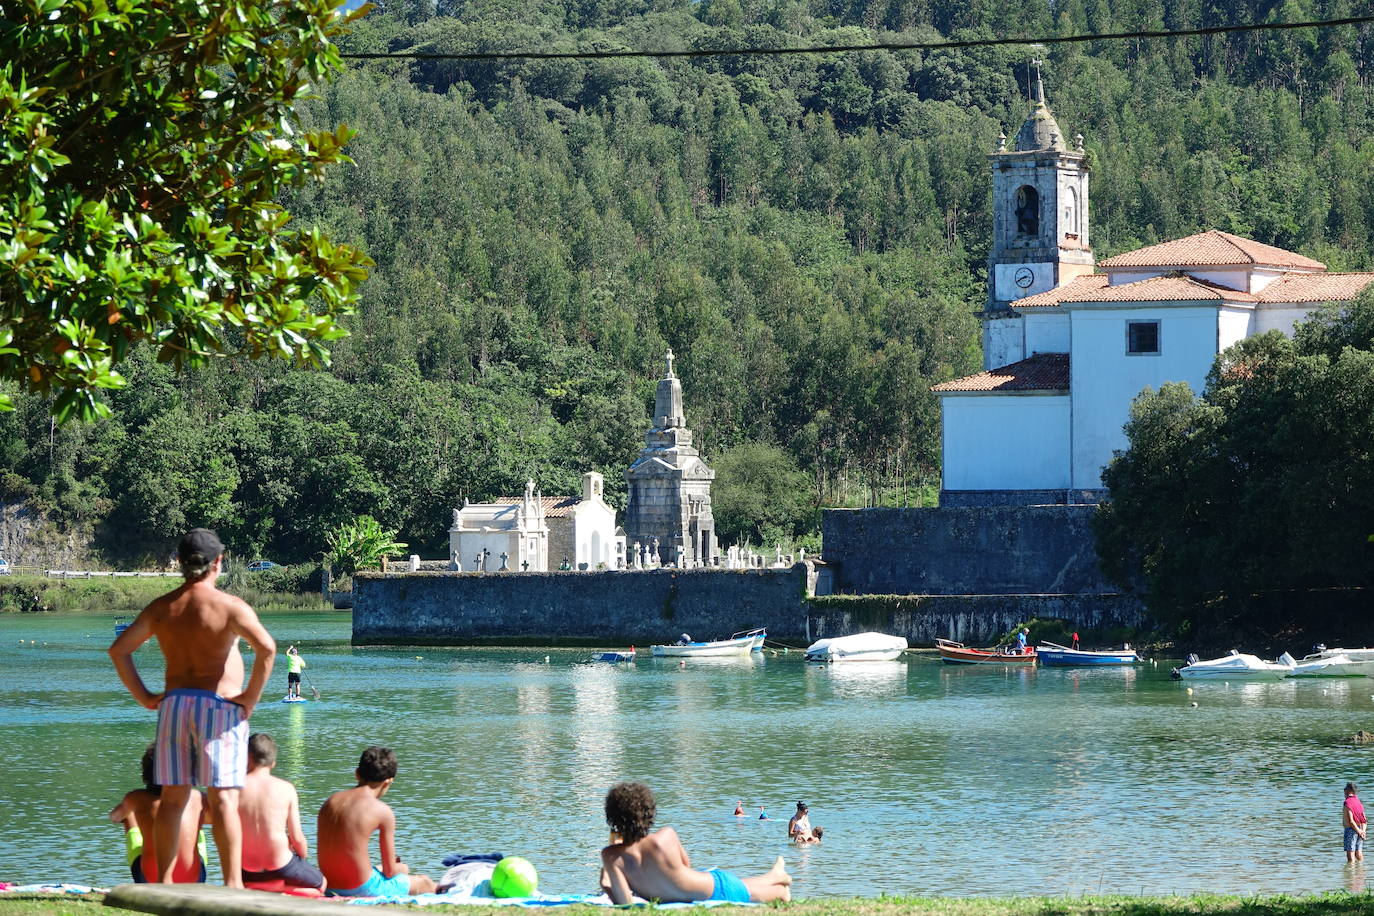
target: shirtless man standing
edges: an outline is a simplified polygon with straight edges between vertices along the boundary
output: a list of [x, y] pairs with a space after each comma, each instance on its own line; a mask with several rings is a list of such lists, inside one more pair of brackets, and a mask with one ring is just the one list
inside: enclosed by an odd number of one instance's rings
[[[318, 814], [317, 835], [320, 866], [329, 883], [331, 895], [369, 897], [432, 893], [435, 889], [435, 882], [426, 875], [409, 875], [409, 868], [395, 855], [395, 818], [393, 810], [381, 800], [393, 783], [397, 770], [396, 756], [390, 748], [372, 746], [364, 750], [355, 773], [358, 784], [355, 788], [335, 792], [325, 801]], [[372, 866], [369, 849], [370, 836], [379, 832], [380, 866]]]
[[632, 904], [634, 896], [666, 903], [720, 900], [742, 903], [790, 900], [791, 876], [785, 871], [783, 859], [779, 856], [770, 870], [764, 874], [743, 879], [721, 869], [695, 870], [675, 831], [668, 826], [650, 834], [656, 814], [656, 801], [648, 785], [636, 782], [622, 782], [612, 787], [605, 800], [606, 819], [612, 831], [612, 843], [602, 850], [602, 887], [617, 905]]
[[325, 879], [320, 870], [307, 862], [308, 844], [300, 823], [298, 794], [293, 784], [271, 774], [277, 759], [277, 745], [269, 734], [257, 733], [250, 736], [248, 745], [249, 761], [247, 774], [239, 799], [239, 814], [243, 829], [243, 879], [246, 884], [261, 884], [279, 881], [287, 887], [295, 887], [325, 889]]
[[[108, 650], [121, 680], [139, 705], [158, 710], [155, 764], [155, 781], [163, 787], [156, 819], [156, 854], [161, 882], [170, 884], [183, 834], [195, 831], [195, 822], [184, 815], [193, 790], [202, 784], [208, 788], [212, 828], [227, 887], [242, 887], [241, 826], [237, 810], [239, 790], [246, 775], [248, 719], [269, 679], [276, 652], [275, 644], [250, 606], [237, 597], [219, 591], [215, 584], [222, 565], [223, 546], [214, 532], [200, 527], [185, 534], [177, 550], [185, 582], [144, 609]], [[155, 636], [165, 659], [164, 692], [152, 693], [145, 685], [132, 658], [135, 650]], [[242, 678], [242, 662], [237, 653], [238, 636], [246, 640], [255, 653], [248, 685], [238, 692], [233, 685]]]

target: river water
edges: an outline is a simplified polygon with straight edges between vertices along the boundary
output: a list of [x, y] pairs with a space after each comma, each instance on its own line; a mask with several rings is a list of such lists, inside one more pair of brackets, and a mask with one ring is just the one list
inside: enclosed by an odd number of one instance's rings
[[[413, 868], [438, 876], [449, 851], [523, 854], [537, 865], [545, 893], [593, 892], [605, 827], [601, 807], [606, 788], [619, 779], [644, 779], [659, 795], [659, 823], [676, 826], [696, 864], [759, 872], [781, 854], [794, 874], [796, 896], [947, 895], [1216, 892], [1253, 893], [1363, 889], [1363, 869], [1346, 867], [1340, 845], [1341, 788], [1348, 779], [1374, 788], [1374, 750], [1340, 743], [1359, 728], [1374, 729], [1374, 679], [1194, 685], [1195, 695], [1168, 678], [1170, 663], [1104, 671], [968, 669], [926, 659], [830, 666], [806, 665], [796, 654], [748, 660], [641, 660], [635, 665], [590, 664], [587, 650], [352, 649], [347, 614], [263, 616], [277, 640], [300, 645], [320, 702], [283, 705], [284, 665], [251, 722], [276, 737], [282, 754], [276, 773], [296, 782], [313, 849], [314, 813], [329, 792], [350, 785], [359, 752], [372, 742], [396, 748], [401, 772], [387, 799], [398, 814], [398, 849]], [[0, 724], [6, 766], [0, 781], [0, 881], [61, 880], [107, 886], [127, 880], [120, 831], [105, 814], [139, 779], [138, 758], [153, 732], [154, 714], [137, 707], [120, 686], [104, 651], [112, 638], [111, 616], [89, 617], [0, 616]], [[799, 798], [828, 833], [823, 845], [800, 849], [785, 842], [785, 824]], [[136, 657], [150, 684], [160, 683], [160, 654], [150, 645]], [[745, 820], [731, 816], [738, 799], [752, 812]]]

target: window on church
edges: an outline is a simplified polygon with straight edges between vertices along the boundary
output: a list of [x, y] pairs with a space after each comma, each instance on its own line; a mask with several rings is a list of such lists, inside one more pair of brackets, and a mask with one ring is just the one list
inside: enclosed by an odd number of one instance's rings
[[1017, 233], [1021, 235], [1039, 235], [1039, 194], [1033, 186], [1025, 185], [1017, 190], [1015, 200], [1015, 213], [1017, 229]]
[[1157, 319], [1150, 321], [1127, 321], [1127, 354], [1158, 354], [1160, 350], [1160, 323]]

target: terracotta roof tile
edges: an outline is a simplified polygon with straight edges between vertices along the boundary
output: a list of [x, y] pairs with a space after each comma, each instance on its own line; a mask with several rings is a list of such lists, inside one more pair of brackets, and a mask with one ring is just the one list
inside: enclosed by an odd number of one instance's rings
[[974, 392], [991, 391], [1002, 392], [1023, 391], [1068, 390], [1070, 378], [1069, 353], [1042, 353], [1003, 367], [952, 380], [932, 387], [932, 392]]
[[1109, 278], [1104, 274], [1094, 274], [1075, 278], [1068, 283], [1058, 287], [1013, 301], [1008, 306], [1013, 309], [1048, 307], [1056, 306], [1069, 297], [1105, 286]]
[[1332, 273], [1328, 274], [1299, 274], [1283, 276], [1271, 283], [1257, 294], [1260, 302], [1303, 303], [1346, 301], [1354, 298], [1374, 281], [1374, 273]]
[[1326, 268], [1323, 263], [1296, 253], [1217, 230], [1210, 230], [1205, 232], [1124, 253], [1101, 261], [1098, 266], [1105, 268], [1223, 266], [1253, 265], [1320, 270]]
[[1110, 286], [1105, 275], [1093, 275], [1077, 278], [1064, 286], [1012, 302], [1009, 306], [1016, 310], [1057, 306], [1065, 303], [1120, 302], [1210, 301], [1253, 302], [1260, 301], [1256, 296], [1186, 275], [1174, 274]]
[[[568, 497], [539, 497], [546, 517], [563, 517], [570, 516], [574, 507], [581, 501], [579, 497], [566, 496]], [[518, 505], [524, 502], [524, 497], [501, 497], [492, 501], [497, 505]]]

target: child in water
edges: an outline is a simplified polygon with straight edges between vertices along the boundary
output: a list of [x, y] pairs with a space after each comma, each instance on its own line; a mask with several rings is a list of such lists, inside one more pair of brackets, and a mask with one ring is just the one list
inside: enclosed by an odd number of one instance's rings
[[1343, 819], [1344, 833], [1344, 847], [1348, 864], [1363, 860], [1363, 847], [1367, 831], [1366, 818], [1362, 803], [1358, 797], [1355, 784], [1348, 782], [1344, 789]]

